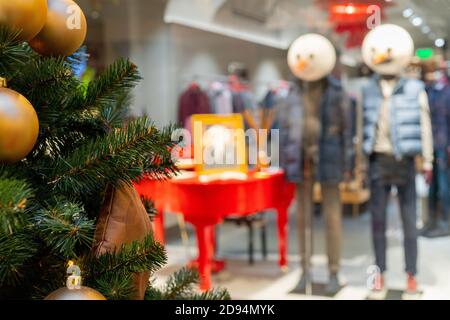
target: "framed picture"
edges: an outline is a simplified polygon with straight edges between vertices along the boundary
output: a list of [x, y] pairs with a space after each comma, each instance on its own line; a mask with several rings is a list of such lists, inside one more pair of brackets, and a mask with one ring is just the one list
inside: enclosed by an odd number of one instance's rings
[[194, 157], [195, 169], [199, 175], [215, 174], [226, 172], [238, 172], [247, 173], [248, 169], [245, 142], [244, 122], [241, 114], [222, 115], [202, 114], [192, 115], [192, 121], [194, 149]]

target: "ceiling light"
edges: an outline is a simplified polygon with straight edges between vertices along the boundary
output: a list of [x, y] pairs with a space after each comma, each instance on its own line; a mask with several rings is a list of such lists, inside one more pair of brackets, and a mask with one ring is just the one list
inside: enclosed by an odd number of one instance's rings
[[347, 5], [345, 9], [345, 12], [348, 14], [354, 14], [356, 10], [356, 8], [352, 5]]
[[412, 24], [417, 27], [422, 25], [423, 21], [423, 19], [419, 17], [414, 17], [411, 21]]
[[414, 13], [414, 11], [410, 8], [408, 8], [404, 10], [403, 13], [403, 17], [407, 18], [411, 17]]
[[443, 48], [445, 44], [445, 40], [441, 38], [439, 38], [435, 40], [435, 46], [441, 48], [442, 46]]
[[431, 32], [431, 28], [428, 26], [426, 25], [421, 28], [422, 33], [427, 34], [430, 32]]

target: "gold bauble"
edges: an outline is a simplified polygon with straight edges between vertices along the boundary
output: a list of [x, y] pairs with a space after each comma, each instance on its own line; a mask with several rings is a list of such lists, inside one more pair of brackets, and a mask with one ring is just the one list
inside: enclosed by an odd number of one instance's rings
[[44, 300], [107, 300], [102, 294], [95, 290], [89, 287], [81, 286], [80, 289], [70, 289], [66, 287], [63, 287], [49, 294]]
[[69, 56], [79, 49], [85, 40], [87, 29], [87, 24], [85, 16], [80, 7], [73, 0], [48, 0], [48, 10], [46, 22], [39, 34], [29, 42], [31, 47], [37, 52], [42, 55], [49, 56]]
[[11, 163], [17, 162], [27, 156], [33, 148], [37, 139], [39, 131], [39, 122], [36, 112], [30, 102], [23, 96], [17, 92], [6, 88], [0, 88], [0, 162]]
[[47, 15], [47, 0], [0, 0], [0, 25], [9, 27], [11, 30], [20, 31], [19, 39], [25, 41], [30, 40], [38, 34], [43, 27], [45, 23]]

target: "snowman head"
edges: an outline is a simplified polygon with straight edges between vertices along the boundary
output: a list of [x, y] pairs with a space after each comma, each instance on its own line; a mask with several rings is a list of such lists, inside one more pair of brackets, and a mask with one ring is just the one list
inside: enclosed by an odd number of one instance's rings
[[305, 81], [316, 81], [321, 79], [331, 73], [335, 66], [336, 62], [336, 54], [335, 49], [330, 41], [326, 38], [318, 34], [306, 34], [294, 41], [289, 50], [288, 55], [288, 65], [295, 76]]
[[385, 24], [377, 27], [367, 34], [364, 40], [362, 48], [362, 53], [364, 61], [373, 71], [383, 75], [398, 75], [409, 65], [413, 56], [414, 48], [413, 40], [409, 33], [406, 30], [399, 26], [391, 24]]

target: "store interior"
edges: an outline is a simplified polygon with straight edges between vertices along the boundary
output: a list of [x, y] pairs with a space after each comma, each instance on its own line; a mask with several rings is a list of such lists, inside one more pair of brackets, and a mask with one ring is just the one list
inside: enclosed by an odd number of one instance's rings
[[[145, 178], [133, 181], [139, 195], [154, 203], [156, 211], [152, 226], [155, 238], [163, 244], [167, 254], [167, 263], [152, 275], [152, 286], [162, 286], [174, 273], [187, 265], [200, 268], [199, 292], [215, 288], [224, 288], [234, 300], [407, 300], [450, 299], [450, 235], [448, 215], [450, 204], [450, 55], [448, 44], [450, 29], [450, 1], [446, 0], [153, 0], [76, 0], [86, 17], [88, 29], [82, 50], [87, 54], [78, 71], [81, 81], [92, 81], [119, 58], [128, 58], [138, 70], [141, 78], [130, 94], [129, 121], [146, 115], [158, 129], [175, 124], [193, 134], [193, 151], [189, 142], [176, 166], [182, 173], [165, 180]], [[232, 115], [221, 125], [246, 129], [280, 131], [276, 153], [272, 148], [270, 161], [263, 162], [270, 155], [258, 153], [256, 163], [251, 162], [252, 142], [242, 147], [249, 157], [244, 165], [219, 167], [189, 162], [196, 157], [195, 119], [214, 126], [212, 117]], [[317, 74], [300, 65], [304, 56], [318, 65]], [[301, 127], [315, 109], [319, 123]], [[324, 111], [323, 105], [333, 104], [339, 98], [339, 109]], [[380, 36], [374, 32], [384, 25], [395, 26]], [[381, 63], [375, 62], [378, 50], [387, 52]], [[390, 182], [380, 186], [377, 179], [385, 173]], [[278, 134], [270, 133], [269, 143], [278, 139]], [[296, 141], [303, 145], [301, 151], [294, 149]], [[213, 144], [224, 137], [212, 135]], [[294, 108], [302, 100], [304, 111]], [[323, 136], [307, 139], [312, 132]], [[318, 98], [321, 108], [312, 106]], [[260, 182], [269, 176], [274, 182]], [[384, 89], [393, 83], [390, 94]], [[392, 111], [395, 105], [404, 111]], [[374, 104], [379, 112], [372, 115]], [[382, 116], [390, 121], [383, 125]]]
[[[416, 62], [420, 64], [419, 55], [430, 51], [444, 61], [448, 58], [447, 39], [450, 29], [448, 18], [450, 3], [446, 1], [383, 0], [379, 1], [315, 1], [311, 0], [187, 1], [140, 0], [136, 1], [118, 1], [113, 5], [108, 5], [103, 1], [92, 1], [84, 7], [91, 12], [90, 19], [96, 30], [87, 37], [88, 47], [99, 46], [92, 58], [99, 62], [98, 69], [121, 55], [129, 56], [139, 67], [144, 79], [134, 92], [133, 114], [148, 115], [159, 125], [179, 121], [179, 97], [194, 82], [207, 92], [213, 83], [227, 84], [231, 69], [237, 66], [245, 69], [252, 92], [257, 101], [263, 101], [267, 91], [278, 86], [280, 81], [296, 81], [286, 61], [287, 51], [294, 40], [307, 33], [318, 33], [326, 36], [338, 49], [343, 70], [341, 77], [348, 92], [358, 98], [366, 71], [361, 53], [361, 44], [368, 31], [366, 17], [358, 20], [357, 10], [366, 10], [369, 5], [379, 5], [382, 23], [392, 23], [405, 28], [412, 36], [417, 53]], [[276, 216], [269, 210], [264, 218], [267, 222], [267, 258], [263, 259], [260, 230], [255, 229], [253, 236], [255, 262], [249, 265], [249, 232], [245, 224], [240, 226], [229, 222], [218, 227], [217, 236], [218, 256], [226, 260], [226, 268], [213, 276], [213, 284], [226, 287], [236, 299], [307, 299], [312, 297], [291, 293], [296, 282], [300, 274], [295, 202], [289, 210], [289, 271], [280, 272], [277, 262]], [[352, 299], [367, 299], [367, 279], [373, 262], [368, 205], [362, 201], [360, 209], [347, 205], [344, 209], [343, 227], [342, 280], [346, 286], [333, 298]], [[423, 298], [447, 298], [450, 284], [444, 275], [450, 263], [450, 257], [444, 254], [450, 244], [450, 238], [434, 239], [420, 238], [419, 279]], [[400, 299], [404, 280], [402, 244], [402, 225], [394, 189], [389, 206], [388, 248], [389, 284], [393, 289], [389, 298]], [[170, 263], [168, 269], [161, 271], [162, 278], [195, 257], [197, 253], [195, 231], [189, 223], [181, 227], [175, 215], [166, 214], [167, 245]], [[314, 231], [313, 273], [318, 282], [327, 282], [326, 232], [324, 218], [316, 207]], [[426, 198], [419, 198], [418, 225], [422, 227], [427, 211]], [[339, 14], [342, 9], [348, 14]]]

